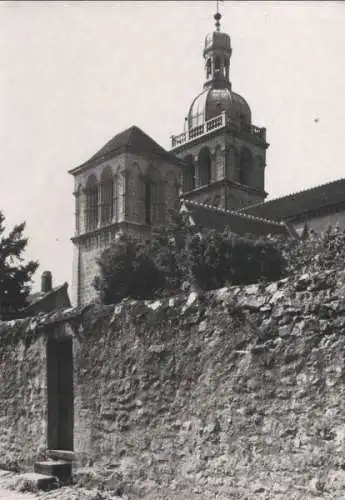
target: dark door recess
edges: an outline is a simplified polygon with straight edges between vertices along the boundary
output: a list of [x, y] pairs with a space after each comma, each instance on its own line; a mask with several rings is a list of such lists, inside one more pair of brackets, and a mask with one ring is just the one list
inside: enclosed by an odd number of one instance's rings
[[47, 346], [47, 372], [48, 378], [47, 382], [48, 388], [48, 449], [55, 450], [73, 450], [73, 349], [72, 338], [66, 338], [62, 339], [48, 339]]

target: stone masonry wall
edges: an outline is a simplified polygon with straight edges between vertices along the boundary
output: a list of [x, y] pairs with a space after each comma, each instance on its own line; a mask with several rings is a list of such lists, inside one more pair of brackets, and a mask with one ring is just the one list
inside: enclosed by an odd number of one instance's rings
[[46, 443], [46, 417], [47, 413], [46, 400], [46, 356], [43, 338], [35, 338], [34, 333], [35, 322], [30, 320], [5, 323], [0, 322], [0, 466], [15, 468], [19, 465], [24, 466], [32, 463], [33, 459], [40, 456], [45, 451]]
[[[185, 499], [200, 494], [200, 498], [269, 499], [343, 499], [345, 491], [345, 272], [329, 271], [290, 278], [276, 283], [224, 289], [203, 295], [178, 296], [154, 302], [124, 301], [116, 306], [94, 306], [81, 311], [72, 321], [61, 314], [60, 319], [74, 335], [74, 414], [74, 445], [79, 465], [93, 465], [112, 488], [125, 490], [130, 497]], [[2, 425], [0, 431], [1, 453], [26, 445], [27, 459], [33, 456], [42, 434], [37, 427], [43, 406], [43, 344], [39, 337], [28, 348], [2, 349], [1, 353], [11, 352], [11, 357], [1, 356], [2, 369], [7, 374], [0, 383]], [[50, 334], [40, 318], [43, 335]], [[21, 400], [15, 397], [20, 390]], [[12, 408], [11, 418], [6, 414]]]
[[173, 498], [186, 498], [190, 492], [200, 492], [210, 499], [222, 494], [237, 498], [257, 499], [262, 498], [345, 498], [345, 436], [343, 419], [345, 407], [345, 276], [330, 272], [287, 280], [261, 287], [255, 285], [244, 288], [224, 289], [201, 297], [194, 294], [153, 303], [126, 303], [100, 310], [91, 309], [84, 315], [79, 331], [80, 340], [76, 362], [76, 385], [79, 389], [76, 416], [77, 439], [81, 460], [91, 460], [109, 473], [112, 481], [125, 482], [133, 495], [156, 491], [151, 498], [160, 498], [159, 488], [181, 494]]
[[105, 248], [105, 246], [98, 247], [94, 245], [90, 248], [86, 248], [83, 244], [80, 249], [81, 254], [80, 259], [80, 263], [79, 292], [80, 296], [81, 304], [85, 304], [91, 302], [97, 298], [97, 292], [92, 284], [97, 273], [98, 275], [99, 269], [97, 262], [98, 259], [101, 255]]

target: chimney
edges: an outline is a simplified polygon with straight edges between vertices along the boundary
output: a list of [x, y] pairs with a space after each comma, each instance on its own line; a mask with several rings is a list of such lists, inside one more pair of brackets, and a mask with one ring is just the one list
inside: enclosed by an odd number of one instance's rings
[[41, 292], [46, 293], [51, 291], [52, 289], [52, 273], [49, 271], [45, 271], [42, 273], [41, 280]]

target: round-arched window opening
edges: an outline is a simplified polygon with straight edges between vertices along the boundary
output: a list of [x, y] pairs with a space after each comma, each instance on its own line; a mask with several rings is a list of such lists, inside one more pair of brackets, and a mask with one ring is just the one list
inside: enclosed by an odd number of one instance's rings
[[212, 70], [212, 66], [211, 59], [208, 59], [206, 63], [206, 76], [208, 79], [211, 74]]
[[211, 179], [211, 155], [209, 149], [205, 146], [200, 152], [198, 156], [199, 178], [199, 182], [200, 186], [206, 185], [210, 183]]
[[183, 192], [187, 192], [193, 190], [195, 187], [195, 170], [194, 159], [192, 155], [187, 155], [184, 160], [185, 160], [186, 164], [183, 169], [183, 179], [182, 177], [183, 183]]
[[110, 167], [106, 167], [102, 172], [101, 177], [101, 223], [106, 224], [112, 221], [113, 215], [113, 209], [114, 187], [114, 181], [111, 169]]
[[241, 184], [247, 185], [251, 185], [253, 169], [253, 160], [252, 156], [250, 152], [247, 148], [243, 147], [240, 154], [239, 167], [239, 180]]

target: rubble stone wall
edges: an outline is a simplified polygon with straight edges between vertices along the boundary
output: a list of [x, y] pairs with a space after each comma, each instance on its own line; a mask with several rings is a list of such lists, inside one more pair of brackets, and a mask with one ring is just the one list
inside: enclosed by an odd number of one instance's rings
[[[79, 465], [92, 465], [107, 473], [113, 484], [127, 484], [133, 494], [141, 495], [160, 488], [176, 493], [176, 498], [187, 498], [187, 492], [202, 493], [205, 498], [276, 498], [285, 499], [326, 498], [339, 499], [345, 496], [345, 275], [343, 271], [327, 271], [290, 278], [272, 284], [227, 288], [201, 295], [195, 293], [154, 302], [124, 301], [117, 306], [91, 307], [72, 320], [60, 317], [74, 334], [75, 404], [75, 447]], [[12, 394], [2, 404], [0, 439], [2, 450], [26, 442], [32, 456], [33, 441], [30, 436], [40, 436], [37, 425], [43, 425], [38, 417], [44, 418], [42, 397], [38, 387], [43, 387], [43, 341], [39, 339], [27, 349], [20, 351], [19, 344], [8, 359], [2, 357], [2, 367], [9, 376], [1, 378], [0, 395], [5, 394], [5, 386]], [[6, 406], [13, 409], [13, 416], [6, 419]], [[6, 426], [12, 431], [5, 440]], [[19, 389], [23, 397], [18, 401], [16, 394]], [[18, 418], [23, 427], [13, 422]]]
[[345, 489], [345, 438], [344, 425], [345, 403], [345, 277], [330, 273], [303, 276], [264, 286], [225, 289], [202, 296], [192, 295], [153, 303], [123, 303], [102, 313], [102, 321], [93, 309], [84, 314], [77, 372], [79, 399], [76, 424], [84, 438], [83, 454], [112, 472], [113, 476], [130, 484], [163, 485], [178, 491], [187, 485], [211, 498], [222, 492], [236, 498], [307, 498], [314, 495], [326, 498], [325, 491], [331, 491], [331, 498], [343, 498]]
[[40, 456], [45, 449], [46, 443], [46, 424], [47, 420], [46, 395], [46, 356], [43, 337], [35, 338], [31, 327], [32, 321], [22, 321], [0, 322], [0, 466], [16, 469], [19, 466], [31, 465], [33, 459]]

